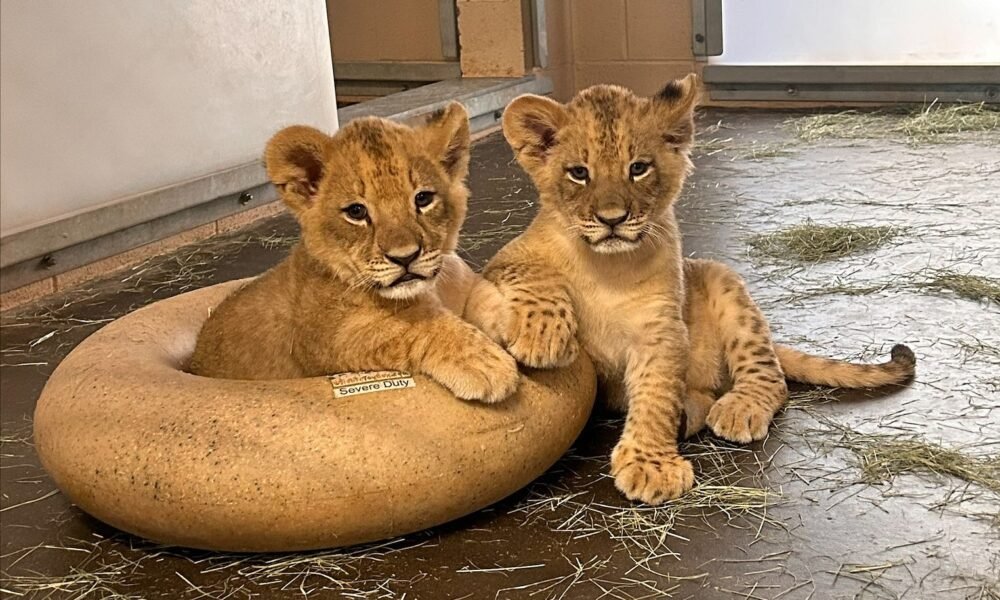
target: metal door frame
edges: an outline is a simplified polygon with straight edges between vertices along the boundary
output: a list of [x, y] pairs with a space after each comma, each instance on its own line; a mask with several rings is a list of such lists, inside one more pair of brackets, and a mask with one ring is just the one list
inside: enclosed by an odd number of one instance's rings
[[[461, 73], [459, 58], [459, 41], [456, 4], [456, 0], [438, 0], [438, 15], [441, 47], [443, 60], [437, 61], [396, 61], [392, 60], [374, 61], [334, 61], [333, 66], [336, 80], [346, 82], [350, 81], [379, 82], [427, 82], [438, 81], [460, 77]], [[381, 95], [376, 89], [378, 85], [369, 84], [366, 89], [371, 88], [375, 91], [375, 95]]]

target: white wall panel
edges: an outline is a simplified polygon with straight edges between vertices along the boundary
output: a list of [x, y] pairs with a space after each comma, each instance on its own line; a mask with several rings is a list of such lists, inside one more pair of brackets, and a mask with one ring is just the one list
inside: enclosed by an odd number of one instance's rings
[[0, 33], [0, 234], [5, 235], [138, 194], [193, 179], [259, 158], [268, 137], [283, 125], [304, 122], [332, 132], [336, 127], [336, 109], [325, 1], [317, 0], [288, 2], [276, 0], [105, 0], [2, 0]]
[[853, 65], [893, 65], [1000, 64], [1000, 0], [723, 0], [723, 26], [724, 54], [710, 61], [719, 64], [799, 65], [822, 64]]

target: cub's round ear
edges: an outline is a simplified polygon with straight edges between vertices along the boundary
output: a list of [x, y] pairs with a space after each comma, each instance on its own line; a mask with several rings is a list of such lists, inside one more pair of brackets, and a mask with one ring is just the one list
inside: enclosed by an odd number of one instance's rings
[[317, 129], [305, 126], [291, 126], [280, 131], [271, 138], [267, 144], [265, 152], [265, 163], [268, 175], [273, 184], [278, 188], [286, 205], [296, 213], [303, 211], [314, 203], [317, 190], [325, 171], [325, 160], [332, 138]]
[[464, 106], [459, 102], [453, 101], [444, 108], [431, 114], [422, 129], [428, 148], [432, 155], [438, 157], [440, 163], [451, 178], [464, 180], [468, 172], [468, 167], [470, 156], [470, 133], [468, 113]]
[[694, 131], [693, 113], [700, 97], [699, 82], [696, 74], [692, 73], [682, 79], [670, 81], [651, 100], [654, 109], [653, 114], [665, 144], [672, 147], [677, 151], [688, 150], [693, 143]]
[[556, 101], [546, 97], [530, 94], [526, 94], [514, 99], [504, 110], [502, 125], [504, 136], [514, 150], [519, 162], [528, 172], [543, 165], [557, 142], [557, 133], [566, 124], [568, 117], [565, 106]]

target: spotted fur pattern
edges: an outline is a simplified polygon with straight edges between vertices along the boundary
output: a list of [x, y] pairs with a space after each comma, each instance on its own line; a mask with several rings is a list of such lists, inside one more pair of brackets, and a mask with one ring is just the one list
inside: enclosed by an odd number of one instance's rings
[[508, 315], [490, 332], [521, 362], [538, 368], [566, 363], [582, 348], [595, 362], [608, 403], [628, 412], [621, 438], [611, 454], [611, 471], [617, 487], [629, 498], [653, 504], [677, 497], [692, 487], [695, 477], [690, 463], [677, 452], [681, 423], [689, 436], [708, 424], [718, 436], [745, 443], [765, 436], [773, 416], [787, 398], [786, 376], [819, 383], [825, 368], [845, 375], [838, 381], [859, 384], [900, 382], [913, 373], [912, 353], [884, 365], [854, 365], [802, 354], [772, 343], [767, 322], [734, 272], [718, 262], [682, 259], [681, 239], [672, 207], [691, 167], [688, 155], [693, 139], [697, 83], [694, 75], [670, 83], [654, 98], [640, 98], [622, 87], [602, 85], [583, 90], [567, 106], [539, 96], [521, 96], [507, 107], [503, 122], [504, 134], [540, 192], [540, 212], [526, 231], [499, 252], [483, 272], [509, 305]]
[[519, 378], [514, 359], [479, 330], [459, 317], [472, 308], [494, 312], [500, 301], [493, 288], [475, 274], [454, 253], [467, 202], [466, 178], [470, 144], [467, 112], [456, 102], [417, 129], [374, 118], [352, 121], [332, 137], [309, 127], [294, 126], [277, 133], [268, 144], [265, 157], [268, 174], [301, 226], [302, 240], [285, 261], [230, 296], [210, 315], [199, 336], [189, 370], [201, 375], [239, 379], [297, 378], [349, 371], [390, 369], [427, 374], [461, 398], [495, 402], [512, 394]]

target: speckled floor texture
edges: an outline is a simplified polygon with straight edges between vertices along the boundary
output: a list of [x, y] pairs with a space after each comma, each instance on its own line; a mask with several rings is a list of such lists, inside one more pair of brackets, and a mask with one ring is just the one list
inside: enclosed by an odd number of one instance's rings
[[[74, 599], [510, 598], [881, 599], [1000, 599], [1000, 312], [996, 289], [1000, 268], [1000, 130], [915, 141], [895, 134], [869, 139], [800, 139], [794, 126], [806, 113], [708, 111], [700, 116], [701, 141], [679, 211], [689, 255], [724, 259], [741, 272], [772, 321], [776, 338], [810, 351], [862, 360], [881, 358], [897, 341], [909, 344], [918, 354], [918, 379], [908, 388], [846, 394], [797, 386], [766, 441], [741, 448], [704, 435], [684, 447], [696, 460], [700, 486], [680, 500], [657, 509], [630, 505], [613, 488], [606, 461], [621, 425], [617, 416], [597, 413], [572, 452], [538, 482], [495, 506], [431, 531], [366, 547], [304, 554], [224, 555], [162, 547], [119, 533], [81, 513], [56, 491], [32, 452], [30, 414], [48, 375], [74, 346], [103, 324], [139, 306], [186, 290], [257, 273], [280, 261], [295, 238], [295, 223], [286, 215], [231, 236], [192, 246], [53, 299], [2, 316], [2, 508], [2, 597]], [[462, 252], [477, 266], [523, 228], [535, 212], [537, 197], [499, 134], [475, 144], [471, 179], [472, 199]], [[786, 252], [776, 257], [753, 251], [754, 237], [811, 221], [813, 225], [881, 226], [873, 247], [806, 264]]]

